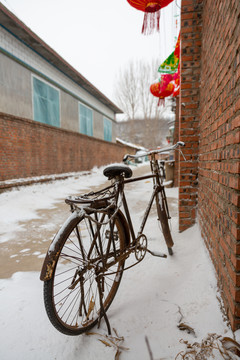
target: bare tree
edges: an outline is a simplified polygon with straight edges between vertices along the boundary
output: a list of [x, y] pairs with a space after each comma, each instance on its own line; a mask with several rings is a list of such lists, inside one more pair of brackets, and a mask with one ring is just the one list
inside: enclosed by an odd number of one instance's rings
[[158, 98], [154, 97], [150, 92], [150, 86], [157, 77], [157, 70], [159, 66], [159, 60], [152, 60], [150, 63], [143, 60], [139, 60], [134, 62], [132, 60], [124, 70], [120, 71], [116, 83], [115, 94], [115, 101], [127, 116], [127, 118], [132, 120], [141, 118], [146, 119], [158, 118], [162, 116], [167, 109], [158, 106]]
[[151, 94], [150, 89], [151, 82], [153, 81], [157, 67], [157, 62], [153, 60], [151, 63], [147, 63], [142, 60], [138, 63], [139, 84], [139, 88], [140, 110], [142, 113], [144, 119], [149, 119], [155, 117], [156, 108], [158, 99]]
[[117, 86], [115, 92], [116, 101], [126, 114], [128, 119], [135, 120], [136, 114], [139, 104], [139, 100], [138, 95], [136, 90], [137, 86], [138, 79], [135, 72], [135, 66], [133, 62], [130, 62], [129, 66], [124, 70], [119, 72], [119, 77], [117, 81]]

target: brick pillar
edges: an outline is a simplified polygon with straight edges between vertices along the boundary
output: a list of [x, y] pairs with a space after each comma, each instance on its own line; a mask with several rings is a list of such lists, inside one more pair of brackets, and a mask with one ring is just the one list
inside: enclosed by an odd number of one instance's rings
[[197, 200], [198, 155], [199, 141], [199, 108], [200, 86], [201, 54], [202, 11], [202, 0], [182, 0], [181, 17], [181, 89], [180, 102], [180, 140], [185, 142], [184, 154], [187, 161], [186, 163], [181, 155], [180, 160], [179, 193], [179, 231], [183, 231], [191, 226], [195, 223]]

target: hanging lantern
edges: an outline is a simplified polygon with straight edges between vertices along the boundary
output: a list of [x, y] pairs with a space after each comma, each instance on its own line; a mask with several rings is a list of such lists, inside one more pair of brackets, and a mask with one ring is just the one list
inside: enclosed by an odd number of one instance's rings
[[174, 0], [155, 0], [151, 1], [147, 0], [127, 0], [129, 4], [138, 10], [142, 11], [145, 13], [144, 18], [142, 29], [142, 33], [146, 34], [150, 34], [155, 30], [159, 31], [160, 14], [160, 10], [164, 7], [166, 6]]
[[175, 49], [170, 55], [159, 67], [158, 72], [160, 72], [160, 76], [159, 83], [158, 87], [159, 93], [165, 91], [166, 87], [169, 85], [168, 89], [169, 88], [173, 86], [173, 90], [170, 95], [165, 96], [165, 97], [170, 96], [175, 96], [179, 95], [180, 87], [180, 36], [180, 32], [178, 38], [175, 48]]
[[160, 83], [158, 82], [154, 83], [150, 86], [150, 92], [151, 92], [153, 96], [158, 97], [159, 97], [160, 91]]
[[180, 87], [180, 59], [179, 61], [180, 55], [180, 32], [178, 38], [175, 49], [170, 55], [159, 67], [158, 72], [160, 72], [160, 76], [159, 80], [153, 83], [150, 88], [150, 92], [155, 96], [159, 98], [159, 104], [164, 104], [164, 99], [170, 96], [174, 96], [174, 97], [179, 95]]
[[164, 90], [161, 88], [161, 84], [162, 83], [158, 82], [155, 83], [150, 86], [150, 91], [154, 96], [159, 98], [158, 106], [159, 105], [164, 105], [165, 103], [165, 98], [171, 96], [173, 93], [175, 87], [173, 81], [172, 81], [168, 83]]
[[155, 96], [159, 97], [159, 94], [164, 93], [168, 85], [173, 79], [173, 75], [169, 74], [161, 74], [161, 77], [152, 84], [150, 88], [151, 93]]

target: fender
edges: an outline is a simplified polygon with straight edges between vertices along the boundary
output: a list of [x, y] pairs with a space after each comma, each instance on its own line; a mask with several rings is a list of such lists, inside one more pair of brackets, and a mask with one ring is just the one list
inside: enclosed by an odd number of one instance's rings
[[61, 250], [61, 245], [60, 240], [62, 236], [63, 235], [67, 232], [69, 232], [69, 234], [72, 227], [69, 227], [70, 224], [73, 224], [78, 222], [80, 217], [81, 217], [81, 213], [74, 211], [68, 218], [61, 227], [57, 233], [54, 237], [49, 247], [45, 258], [43, 264], [40, 276], [40, 280], [45, 281], [49, 281], [52, 277], [53, 271], [59, 254]]
[[[74, 211], [64, 223], [60, 229], [54, 237], [50, 245], [45, 258], [43, 264], [40, 275], [40, 280], [47, 281], [51, 279], [54, 271], [55, 265], [61, 250], [61, 243], [60, 241], [63, 235], [68, 236], [72, 230], [72, 226], [75, 226], [83, 215], [80, 211]], [[130, 235], [126, 218], [125, 217], [121, 210], [118, 210], [117, 216], [122, 224], [124, 230], [126, 242], [125, 246], [127, 247], [130, 243]]]
[[130, 235], [128, 223], [126, 218], [121, 210], [119, 209], [117, 214], [123, 226], [125, 235], [126, 242], [126, 246], [127, 248], [130, 244]]

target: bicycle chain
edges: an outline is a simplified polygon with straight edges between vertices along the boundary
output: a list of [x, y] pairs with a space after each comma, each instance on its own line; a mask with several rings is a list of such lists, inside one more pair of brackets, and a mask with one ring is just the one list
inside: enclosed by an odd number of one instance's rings
[[126, 260], [133, 251], [135, 253], [135, 257], [137, 261], [133, 264], [119, 271], [112, 272], [104, 274], [104, 276], [106, 276], [116, 274], [123, 270], [124, 271], [129, 269], [133, 267], [143, 260], [146, 254], [147, 250], [147, 237], [143, 234], [142, 234], [136, 239], [136, 243], [135, 246], [129, 247], [129, 251], [128, 254], [125, 254], [125, 258]]

